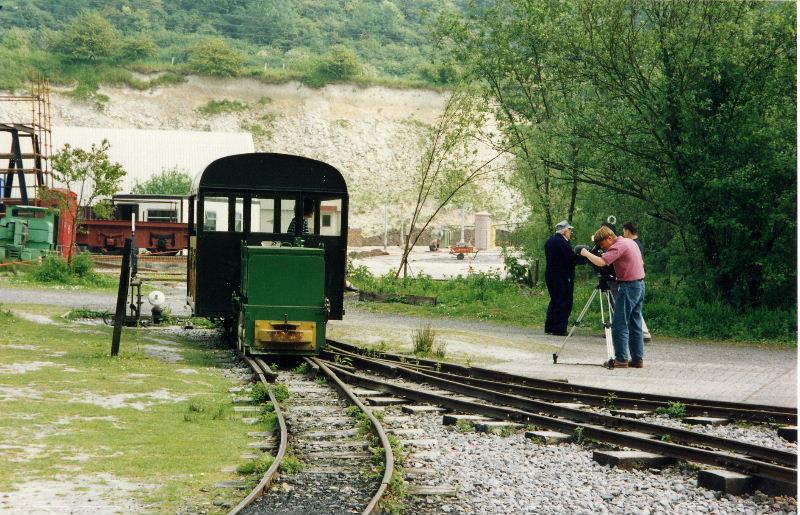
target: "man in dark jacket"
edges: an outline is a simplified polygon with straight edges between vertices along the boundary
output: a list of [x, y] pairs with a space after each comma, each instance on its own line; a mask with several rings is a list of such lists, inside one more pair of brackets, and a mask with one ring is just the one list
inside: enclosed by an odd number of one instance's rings
[[574, 281], [576, 257], [569, 242], [573, 228], [565, 219], [556, 225], [556, 233], [547, 240], [544, 246], [546, 261], [545, 279], [549, 295], [551, 300], [548, 306], [545, 324], [545, 333], [562, 336], [566, 336], [568, 321], [573, 305]]

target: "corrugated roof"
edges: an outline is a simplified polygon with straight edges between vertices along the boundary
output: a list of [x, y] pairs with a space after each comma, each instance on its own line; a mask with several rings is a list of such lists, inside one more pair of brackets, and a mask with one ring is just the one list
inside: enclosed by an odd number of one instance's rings
[[52, 131], [53, 153], [61, 150], [65, 143], [88, 150], [92, 144], [99, 145], [104, 138], [110, 142], [109, 156], [112, 162], [118, 162], [123, 166], [127, 173], [119, 193], [130, 193], [135, 182], [142, 182], [166, 169], [176, 168], [193, 176], [204, 169], [209, 163], [221, 157], [236, 154], [254, 152], [254, 143], [250, 133], [152, 130], [74, 127], [54, 127]]

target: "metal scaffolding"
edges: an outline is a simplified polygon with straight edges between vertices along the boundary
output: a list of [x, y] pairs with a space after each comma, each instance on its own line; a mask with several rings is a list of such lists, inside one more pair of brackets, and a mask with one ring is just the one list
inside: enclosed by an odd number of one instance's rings
[[0, 113], [0, 134], [7, 133], [10, 137], [10, 149], [8, 153], [0, 153], [0, 162], [8, 158], [8, 166], [0, 169], [0, 203], [21, 204], [26, 205], [36, 201], [39, 187], [52, 187], [51, 163], [52, 147], [50, 89], [49, 84], [40, 73], [32, 77], [29, 95], [0, 95], [0, 102], [7, 103]]

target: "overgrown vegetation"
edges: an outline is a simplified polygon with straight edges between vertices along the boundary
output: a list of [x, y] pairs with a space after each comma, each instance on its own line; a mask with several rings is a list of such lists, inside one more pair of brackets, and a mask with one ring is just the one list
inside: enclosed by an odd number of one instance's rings
[[60, 256], [49, 256], [43, 259], [40, 264], [26, 268], [22, 280], [37, 283], [56, 285], [80, 286], [94, 288], [107, 288], [115, 286], [118, 282], [116, 278], [94, 272], [94, 263], [91, 255], [86, 253], [77, 254], [70, 263]]
[[[532, 258], [543, 257], [542, 244], [559, 220], [567, 217], [576, 228], [578, 242], [585, 244], [607, 215], [639, 222], [643, 240], [647, 242], [646, 270], [686, 286], [682, 291], [700, 311], [722, 311], [724, 305], [743, 312], [758, 326], [759, 317], [750, 315], [763, 308], [793, 311], [797, 303], [796, 284], [797, 131], [796, 118], [796, 5], [788, 2], [674, 2], [611, 0], [584, 2], [532, 2], [524, 0], [500, 0], [471, 3], [467, 17], [455, 10], [440, 18], [437, 31], [443, 52], [459, 64], [466, 80], [479, 87], [499, 126], [494, 147], [510, 149], [515, 167], [513, 179], [532, 215], [514, 236]], [[785, 326], [776, 333], [782, 339]]]
[[678, 419], [686, 417], [686, 405], [680, 402], [675, 402], [669, 401], [666, 407], [660, 407], [656, 409], [656, 413], [666, 415], [671, 418], [675, 418]]
[[[385, 294], [437, 296], [437, 306], [415, 306], [397, 303], [382, 304], [365, 303], [369, 309], [429, 317], [451, 317], [483, 320], [519, 326], [543, 326], [549, 298], [543, 284], [530, 288], [510, 280], [501, 279], [498, 273], [475, 273], [445, 281], [435, 280], [421, 273], [414, 278], [396, 278], [392, 272], [383, 276], [374, 276], [364, 267], [354, 267], [350, 264], [347, 277], [361, 290]], [[648, 324], [655, 335], [777, 344], [796, 346], [796, 309], [780, 308], [737, 309], [720, 301], [697, 298], [688, 284], [678, 284], [663, 275], [651, 274], [648, 280], [644, 312]], [[597, 283], [595, 275], [585, 267], [577, 273], [574, 305], [581, 306], [587, 301]], [[599, 317], [587, 316], [585, 326], [600, 329]]]
[[[101, 83], [124, 84], [141, 89], [158, 85], [164, 71], [173, 77], [193, 73], [222, 77], [253, 76], [272, 81], [300, 80], [314, 87], [345, 80], [365, 83], [446, 85], [456, 77], [456, 67], [433, 59], [435, 52], [429, 36], [429, 22], [447, 6], [463, 10], [464, 1], [393, 0], [319, 3], [312, 0], [262, 2], [255, 0], [210, 2], [134, 2], [77, 0], [55, 4], [42, 0], [34, 0], [21, 4], [5, 5], [0, 14], [0, 26], [5, 27], [0, 48], [0, 89], [20, 88], [32, 68], [45, 72], [52, 81], [63, 84], [78, 83], [82, 97], [103, 104], [96, 91]], [[133, 76], [133, 71], [152, 75], [150, 82]]]

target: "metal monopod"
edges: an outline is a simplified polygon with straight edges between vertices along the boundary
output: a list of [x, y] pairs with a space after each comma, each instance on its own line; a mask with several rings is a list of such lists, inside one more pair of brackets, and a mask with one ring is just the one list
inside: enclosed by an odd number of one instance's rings
[[[611, 293], [606, 282], [602, 278], [596, 289], [594, 289], [590, 297], [584, 306], [578, 317], [573, 324], [563, 342], [558, 352], [552, 354], [553, 363], [557, 365], [559, 355], [564, 349], [567, 343], [577, 327], [581, 325], [592, 303], [599, 294], [601, 322], [603, 324], [608, 357], [609, 361], [613, 359], [615, 355], [611, 327], [614, 305]], [[608, 322], [605, 316], [606, 308], [608, 313]]]

